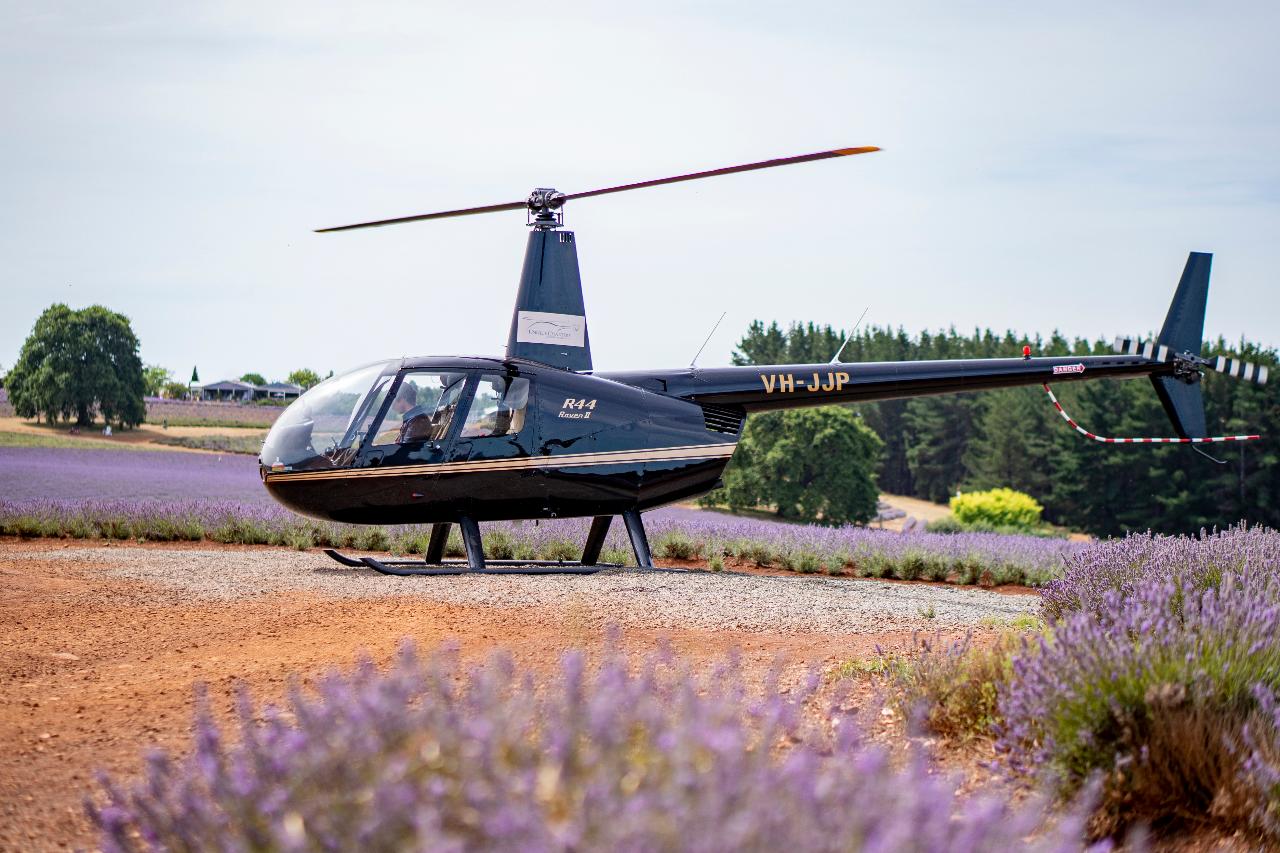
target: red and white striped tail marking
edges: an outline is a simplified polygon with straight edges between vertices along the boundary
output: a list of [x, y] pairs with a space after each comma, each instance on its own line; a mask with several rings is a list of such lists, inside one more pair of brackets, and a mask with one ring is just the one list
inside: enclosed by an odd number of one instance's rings
[[1099, 436], [1082, 428], [1067, 414], [1048, 385], [1044, 383], [1043, 387], [1057, 411], [1070, 426], [1083, 436], [1101, 443], [1130, 444], [1188, 444], [1217, 443], [1258, 440], [1261, 435], [1245, 435], [1193, 438], [1171, 437], [1139, 437], [1123, 438]]

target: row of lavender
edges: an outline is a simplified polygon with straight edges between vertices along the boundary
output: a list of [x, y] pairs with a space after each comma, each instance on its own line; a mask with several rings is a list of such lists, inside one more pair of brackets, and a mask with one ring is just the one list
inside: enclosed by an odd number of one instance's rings
[[[727, 559], [805, 572], [975, 583], [1040, 585], [1058, 574], [1065, 558], [1087, 546], [1062, 540], [988, 534], [900, 534], [855, 527], [829, 528], [747, 519], [706, 511], [666, 508], [645, 515], [654, 551], [659, 557], [707, 562], [712, 568], [723, 568]], [[429, 530], [419, 526], [386, 527], [341, 525], [305, 519], [274, 505], [227, 501], [45, 500], [0, 500], [0, 535], [172, 541], [205, 539], [226, 543], [284, 545], [301, 549], [319, 546], [418, 554], [424, 550]], [[506, 522], [484, 525], [486, 553], [493, 559], [577, 559], [587, 534], [588, 519], [570, 519], [540, 522]], [[616, 524], [607, 540], [604, 561], [626, 563], [631, 555], [623, 528]], [[461, 543], [456, 534], [450, 545], [451, 554], [462, 555]]]

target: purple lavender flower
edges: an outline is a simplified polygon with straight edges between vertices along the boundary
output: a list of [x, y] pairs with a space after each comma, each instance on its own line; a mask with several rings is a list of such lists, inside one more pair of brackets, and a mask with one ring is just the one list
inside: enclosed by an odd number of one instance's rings
[[287, 711], [240, 701], [240, 736], [230, 746], [200, 702], [191, 757], [180, 763], [153, 756], [141, 781], [126, 790], [107, 781], [90, 811], [107, 850], [222, 849], [676, 850], [853, 850], [973, 851], [998, 849], [1079, 850], [1083, 823], [1078, 812], [1049, 827], [1041, 801], [1015, 808], [1006, 800], [957, 797], [957, 781], [934, 771], [920, 753], [897, 769], [882, 748], [863, 745], [853, 719], [827, 720], [837, 733], [802, 713], [809, 691], [752, 693], [732, 664], [697, 678], [669, 659], [634, 662], [612, 657], [590, 676], [579, 653], [567, 654], [558, 675], [542, 686], [500, 657], [463, 677], [447, 652], [422, 665], [407, 647], [386, 675], [366, 661], [349, 675], [331, 675], [317, 685], [314, 696], [293, 689]]
[[1132, 536], [1103, 543], [1068, 560], [1065, 576], [1044, 590], [1044, 610], [1050, 626], [1047, 635], [1014, 658], [1014, 674], [999, 699], [1005, 723], [999, 743], [1022, 768], [1050, 768], [1068, 791], [1096, 772], [1105, 773], [1112, 821], [1168, 818], [1170, 789], [1178, 791], [1178, 810], [1246, 819], [1279, 839], [1280, 771], [1280, 725], [1268, 698], [1280, 690], [1280, 533], [1240, 527], [1218, 534], [1189, 537]]

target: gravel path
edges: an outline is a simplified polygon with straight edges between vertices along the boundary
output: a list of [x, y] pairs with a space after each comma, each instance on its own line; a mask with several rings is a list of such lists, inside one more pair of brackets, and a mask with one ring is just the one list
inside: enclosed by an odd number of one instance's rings
[[403, 597], [452, 604], [506, 608], [585, 608], [622, 626], [654, 628], [698, 628], [715, 630], [854, 633], [916, 627], [961, 628], [975, 625], [985, 617], [1004, 619], [1038, 611], [1038, 596], [1001, 594], [973, 588], [803, 576], [773, 577], [701, 572], [682, 573], [611, 570], [588, 576], [465, 576], [398, 578], [380, 576], [369, 570], [343, 568], [316, 552], [132, 548], [102, 547], [11, 554], [10, 559], [73, 561], [111, 576], [156, 584], [172, 590], [186, 600], [237, 600], [266, 594], [296, 591], [343, 598]]

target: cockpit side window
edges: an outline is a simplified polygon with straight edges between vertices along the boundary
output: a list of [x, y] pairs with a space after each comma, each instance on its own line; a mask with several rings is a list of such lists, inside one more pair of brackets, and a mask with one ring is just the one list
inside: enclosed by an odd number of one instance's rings
[[409, 371], [403, 374], [385, 414], [372, 441], [372, 446], [391, 446], [443, 440], [447, 434], [466, 383], [466, 372]]
[[461, 432], [460, 438], [474, 438], [497, 437], [517, 433], [523, 428], [529, 396], [529, 380], [521, 377], [510, 377], [494, 374], [485, 374], [481, 377]]

